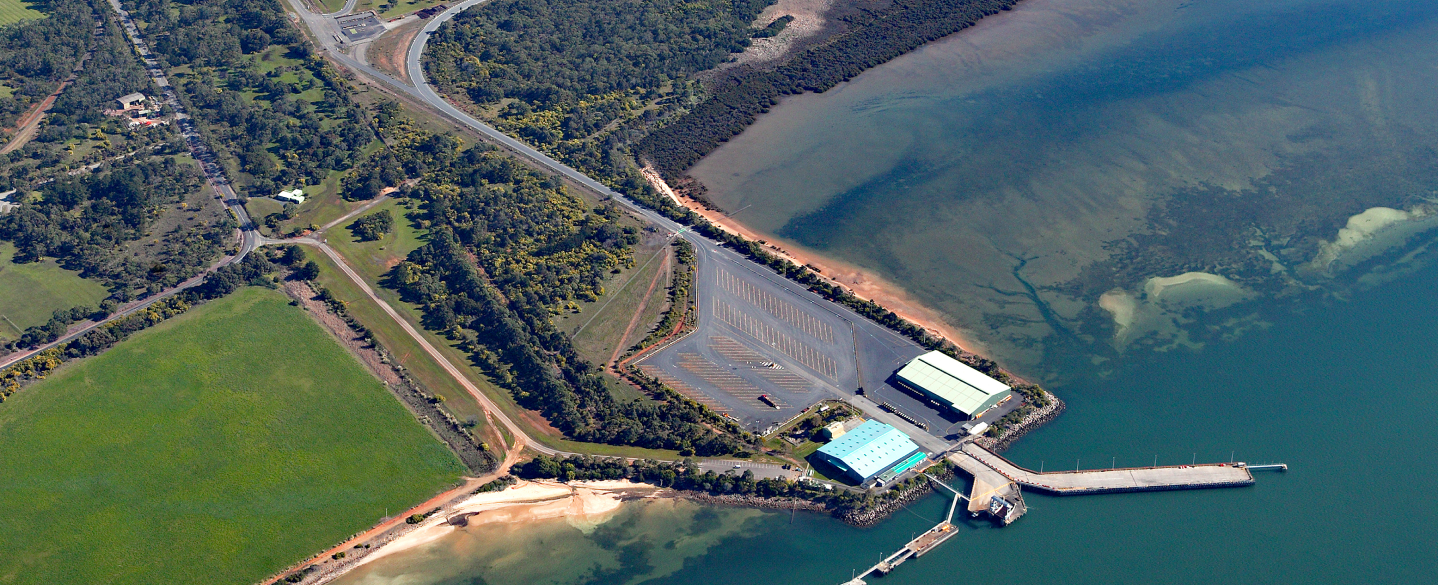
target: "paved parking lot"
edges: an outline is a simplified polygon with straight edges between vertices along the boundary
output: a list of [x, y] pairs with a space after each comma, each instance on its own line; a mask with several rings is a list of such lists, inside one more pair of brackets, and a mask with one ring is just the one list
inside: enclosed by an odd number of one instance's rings
[[[750, 431], [762, 432], [791, 419], [820, 400], [840, 398], [860, 406], [868, 416], [899, 427], [932, 452], [948, 448], [943, 435], [923, 437], [929, 432], [942, 433], [953, 423], [942, 418], [938, 410], [924, 408], [921, 401], [885, 384], [896, 369], [925, 350], [904, 337], [825, 300], [778, 275], [739, 259], [732, 251], [704, 246], [695, 246], [704, 257], [695, 292], [700, 315], [695, 332], [637, 363], [640, 368], [680, 392], [734, 419]], [[856, 395], [860, 389], [881, 399], [874, 401]], [[890, 402], [896, 412], [881, 411], [881, 402]]]
[[349, 42], [355, 42], [382, 34], [386, 29], [373, 11], [366, 12], [335, 18], [341, 31]]

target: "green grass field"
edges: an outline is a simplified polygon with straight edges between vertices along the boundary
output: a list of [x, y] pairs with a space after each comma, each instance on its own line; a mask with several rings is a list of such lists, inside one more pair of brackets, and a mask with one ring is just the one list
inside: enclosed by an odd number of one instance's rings
[[[414, 213], [403, 205], [404, 201], [390, 199], [327, 231], [327, 241], [336, 251], [349, 260], [351, 264], [367, 281], [376, 282], [394, 266], [407, 257], [409, 253], [425, 244], [424, 236], [407, 214]], [[348, 228], [356, 219], [379, 212], [387, 209], [394, 217], [394, 230], [377, 241], [359, 242]]]
[[0, 26], [10, 25], [25, 20], [43, 18], [45, 14], [31, 7], [35, 3], [24, 0], [0, 0]]
[[[360, 0], [356, 5], [354, 12], [360, 12], [366, 10], [374, 10], [378, 13], [381, 20], [386, 20], [403, 16], [444, 2], [441, 0]], [[343, 1], [336, 0], [342, 8]]]
[[[386, 314], [356, 286], [321, 252], [310, 249], [306, 252], [322, 267], [318, 283], [329, 289], [339, 299], [345, 301], [351, 314], [373, 332], [380, 344], [390, 350], [413, 376], [433, 392], [444, 394], [448, 399], [445, 404], [461, 420], [480, 411], [479, 405]], [[679, 458], [677, 451], [648, 449], [576, 442], [563, 439], [557, 432], [540, 426], [547, 424], [538, 413], [520, 407], [509, 392], [495, 385], [474, 365], [470, 356], [457, 347], [457, 342], [445, 339], [422, 327], [419, 308], [399, 299], [395, 291], [381, 287], [375, 280], [367, 280], [371, 287], [470, 380], [488, 396], [529, 435], [554, 448], [572, 452], [600, 455], [618, 455], [673, 460]], [[356, 271], [362, 275], [375, 272], [375, 265], [346, 256]], [[330, 238], [332, 244], [341, 237], [337, 233]]]
[[109, 293], [101, 283], [80, 278], [77, 273], [60, 268], [53, 259], [17, 265], [12, 262], [15, 251], [14, 245], [0, 242], [0, 340], [16, 339], [25, 328], [46, 323], [56, 309], [67, 309], [81, 305], [96, 307]]
[[361, 365], [279, 292], [248, 287], [139, 334], [101, 355], [66, 366], [50, 378], [25, 389], [0, 408], [0, 584], [112, 583], [252, 583], [432, 496], [457, 481], [463, 468]]

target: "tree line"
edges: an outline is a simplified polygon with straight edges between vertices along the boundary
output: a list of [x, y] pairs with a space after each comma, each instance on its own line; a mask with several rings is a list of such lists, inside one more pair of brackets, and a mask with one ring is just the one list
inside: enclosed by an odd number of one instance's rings
[[[21, 147], [0, 158], [0, 191], [15, 189], [25, 191], [88, 164], [97, 163], [120, 154], [158, 149], [157, 155], [183, 151], [183, 145], [169, 145], [179, 137], [167, 126], [130, 128], [123, 120], [104, 116], [103, 111], [116, 108], [115, 98], [134, 92], [150, 92], [151, 84], [104, 0], [58, 0], [52, 4], [57, 10], [45, 18], [0, 28], [0, 82], [14, 90], [10, 99], [0, 99], [0, 126], [11, 130], [22, 113], [34, 110], [82, 60], [85, 65], [52, 105], [32, 138]], [[75, 49], [82, 46], [89, 52], [86, 60], [84, 51], [72, 59]]]
[[313, 52], [306, 38], [290, 23], [279, 0], [125, 0], [131, 15], [141, 23], [158, 59], [168, 67], [189, 66], [191, 71], [172, 80], [210, 147], [233, 164], [240, 173], [231, 177], [248, 196], [270, 196], [280, 189], [298, 185], [318, 185], [334, 171], [348, 171], [355, 163], [359, 151], [376, 139], [368, 113], [351, 102], [349, 83], [329, 64]]
[[94, 328], [66, 343], [46, 350], [12, 365], [0, 372], [0, 403], [21, 389], [23, 384], [43, 378], [66, 361], [95, 355], [126, 339], [132, 334], [184, 313], [197, 304], [225, 296], [241, 286], [275, 286], [269, 275], [276, 269], [268, 251], [256, 251], [242, 261], [224, 266], [208, 275], [200, 285], [183, 290], [170, 297], [155, 302], [141, 310]]
[[[563, 481], [592, 480], [627, 480], [680, 490], [700, 492], [716, 496], [733, 495], [763, 498], [795, 498], [823, 504], [836, 517], [844, 518], [883, 508], [887, 505], [906, 496], [911, 489], [922, 489], [928, 480], [922, 476], [912, 478], [879, 492], [866, 492], [828, 489], [816, 483], [773, 478], [755, 479], [752, 471], [734, 474], [701, 471], [697, 461], [688, 459], [678, 462], [663, 462], [652, 460], [627, 461], [623, 459], [576, 455], [565, 457], [540, 455], [511, 469], [514, 476], [525, 479], [557, 479]], [[941, 476], [947, 473], [948, 462], [942, 461], [929, 472]]]
[[17, 251], [14, 261], [23, 263], [54, 256], [64, 268], [79, 271], [81, 277], [98, 279], [109, 284], [114, 299], [124, 303], [139, 294], [154, 293], [196, 275], [222, 251], [234, 222], [227, 217], [162, 234], [140, 256], [134, 248], [139, 240], [147, 238], [160, 217], [184, 215], [202, 186], [201, 176], [192, 164], [170, 156], [142, 160], [89, 175], [65, 176], [41, 186], [38, 197], [27, 198], [18, 208], [0, 216], [0, 239], [15, 243]]
[[773, 70], [755, 70], [713, 90], [711, 95], [676, 120], [646, 136], [637, 143], [634, 150], [637, 157], [651, 163], [669, 182], [678, 183], [686, 170], [707, 154], [751, 124], [784, 96], [808, 92], [822, 92], [867, 70], [933, 41], [972, 25], [982, 18], [1011, 8], [1019, 0], [898, 0], [882, 11], [859, 13], [849, 21], [849, 29], [825, 43], [805, 50]]
[[656, 388], [651, 394], [663, 402], [621, 402], [606, 388], [600, 369], [580, 357], [566, 336], [555, 327], [551, 318], [575, 299], [593, 300], [603, 293], [603, 280], [616, 269], [633, 264], [632, 247], [640, 240], [636, 228], [621, 225], [621, 214], [612, 204], [593, 207], [566, 190], [559, 178], [541, 174], [482, 144], [458, 153], [450, 165], [433, 169], [405, 193], [422, 203], [420, 224], [429, 227], [429, 241], [392, 269], [384, 284], [400, 292], [404, 300], [422, 306], [424, 327], [454, 338], [491, 379], [511, 393], [520, 406], [539, 411], [550, 423], [572, 440], [674, 450], [701, 455], [721, 455], [743, 450], [737, 428], [725, 424], [701, 406]]
[[773, 0], [734, 0], [690, 2], [679, 0], [499, 0], [465, 11], [434, 33], [428, 46], [426, 72], [438, 84], [460, 88], [476, 103], [490, 103], [514, 97], [539, 110], [617, 91], [656, 89], [669, 82], [714, 67], [749, 44], [752, 22]]
[[0, 128], [13, 128], [20, 116], [51, 94], [82, 60], [93, 41], [92, 31], [95, 25], [97, 5], [91, 0], [47, 0], [34, 8], [46, 13], [46, 17], [0, 27], [0, 82], [12, 89], [12, 96], [7, 99], [0, 99]]

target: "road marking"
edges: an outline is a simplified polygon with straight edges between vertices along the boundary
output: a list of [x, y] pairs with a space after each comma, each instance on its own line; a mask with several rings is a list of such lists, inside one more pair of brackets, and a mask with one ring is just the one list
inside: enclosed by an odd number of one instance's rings
[[837, 382], [838, 364], [831, 358], [792, 337], [716, 298], [713, 302], [713, 314], [722, 321], [734, 327], [745, 334], [765, 344], [798, 361], [812, 370], [832, 380]]
[[832, 329], [826, 322], [820, 320], [812, 314], [741, 278], [719, 267], [718, 279], [723, 289], [771, 315], [788, 323], [808, 335], [822, 342], [832, 344], [834, 340]]

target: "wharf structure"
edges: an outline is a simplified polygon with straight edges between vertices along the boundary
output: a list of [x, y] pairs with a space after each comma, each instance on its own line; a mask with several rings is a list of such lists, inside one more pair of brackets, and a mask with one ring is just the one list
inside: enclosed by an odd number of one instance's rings
[[949, 460], [977, 478], [977, 473], [995, 473], [1009, 481], [1035, 490], [1057, 495], [1066, 495], [1238, 487], [1255, 484], [1250, 468], [1243, 464], [1210, 464], [1044, 472], [1034, 471], [1021, 467], [978, 445], [970, 442], [948, 455]]
[[933, 528], [911, 541], [902, 548], [842, 585], [865, 585], [864, 577], [887, 574], [905, 561], [920, 557], [957, 533], [952, 520], [958, 500], [968, 501], [967, 510], [975, 517], [987, 513], [991, 519], [1003, 525], [1011, 523], [1028, 511], [1022, 496], [1023, 487], [1056, 495], [1066, 495], [1238, 487], [1254, 485], [1252, 470], [1287, 470], [1287, 464], [1259, 465], [1249, 466], [1243, 463], [1164, 466], [1045, 472], [1026, 469], [972, 442], [966, 441], [957, 449], [945, 454], [945, 458], [974, 478], [969, 496], [964, 496], [953, 488], [926, 474], [931, 481], [954, 494], [947, 517]]

